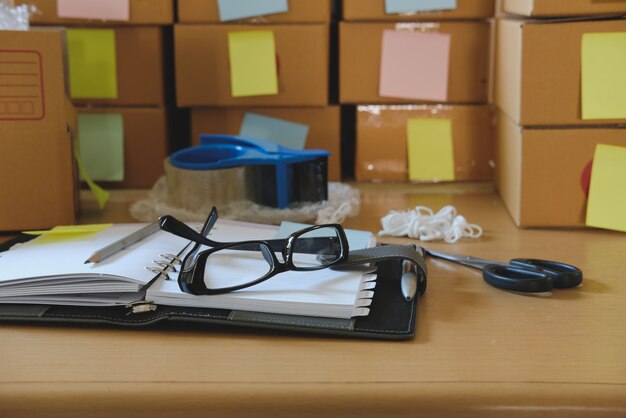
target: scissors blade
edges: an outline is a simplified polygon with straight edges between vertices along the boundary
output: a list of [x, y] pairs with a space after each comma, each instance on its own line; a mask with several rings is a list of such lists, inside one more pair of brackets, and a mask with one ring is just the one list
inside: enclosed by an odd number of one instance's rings
[[503, 262], [479, 258], [477, 257], [454, 254], [445, 252], [427, 249], [422, 247], [425, 253], [433, 257], [442, 259], [453, 262], [473, 268], [481, 270], [488, 265], [498, 265], [503, 266], [509, 264]]

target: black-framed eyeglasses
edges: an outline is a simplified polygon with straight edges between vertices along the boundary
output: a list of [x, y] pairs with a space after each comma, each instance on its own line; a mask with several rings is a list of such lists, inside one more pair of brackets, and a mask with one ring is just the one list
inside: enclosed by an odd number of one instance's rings
[[[217, 242], [207, 237], [218, 218], [217, 209], [213, 208], [200, 233], [197, 232], [172, 216], [164, 216], [159, 219], [161, 229], [196, 243], [184, 258], [178, 278], [178, 282], [182, 291], [197, 295], [213, 295], [235, 291], [256, 285], [280, 273], [291, 270], [296, 271], [313, 271], [331, 267], [347, 259], [349, 251], [348, 241], [342, 226], [338, 224], [326, 224], [309, 227], [296, 232], [284, 239], [266, 240], [256, 240], [227, 243]], [[200, 251], [203, 245], [211, 248]]]

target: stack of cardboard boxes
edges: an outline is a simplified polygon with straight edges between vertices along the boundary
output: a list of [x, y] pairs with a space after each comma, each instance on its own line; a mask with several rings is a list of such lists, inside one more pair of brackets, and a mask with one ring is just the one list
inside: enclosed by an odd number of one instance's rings
[[626, 67], [612, 64], [612, 60], [626, 55], [626, 20], [618, 16], [608, 17], [599, 15], [626, 13], [626, 3], [621, 1], [601, 2], [590, 0], [502, 0], [503, 12], [509, 15], [499, 20], [497, 26], [496, 102], [499, 108], [497, 183], [501, 196], [514, 220], [519, 226], [532, 227], [546, 226], [565, 227], [584, 225], [591, 164], [597, 144], [626, 146], [626, 103], [620, 90], [626, 86]]
[[423, 8], [416, 12], [402, 9], [402, 2], [379, 0], [343, 0], [343, 18], [339, 31], [340, 90], [339, 97], [342, 105], [356, 105], [356, 160], [355, 175], [357, 180], [422, 181], [487, 180], [493, 177], [493, 109], [489, 106], [491, 21], [495, 8], [493, 0], [460, 0], [453, 2], [412, 2], [414, 6], [439, 4], [441, 10], [427, 11]]
[[[339, 180], [341, 176], [340, 111], [338, 106], [329, 105], [330, 26], [332, 14], [332, 0], [289, 0], [288, 8], [258, 15], [255, 10], [276, 2], [248, 2], [253, 9], [249, 16], [242, 14], [228, 15], [228, 3], [215, 0], [178, 0], [178, 23], [174, 30], [177, 104], [180, 108], [191, 108], [191, 143], [198, 144], [201, 133], [237, 134], [244, 132], [251, 137], [261, 139], [276, 126], [291, 126], [304, 135], [298, 143], [308, 149], [325, 149], [331, 152], [329, 160], [329, 180]], [[289, 140], [282, 145], [294, 146]], [[238, 13], [244, 11], [239, 3]]]
[[65, 28], [68, 93], [77, 110], [79, 153], [86, 170], [93, 179], [107, 187], [140, 188], [151, 187], [162, 173], [163, 161], [168, 154], [169, 116], [168, 106], [172, 100], [173, 90], [171, 57], [167, 56], [171, 48], [171, 26], [174, 21], [174, 0], [130, 0], [125, 7], [116, 8], [110, 5], [100, 11], [96, 2], [83, 2], [56, 0], [21, 0], [16, 3], [33, 4], [37, 9], [31, 20], [32, 25], [61, 26]]

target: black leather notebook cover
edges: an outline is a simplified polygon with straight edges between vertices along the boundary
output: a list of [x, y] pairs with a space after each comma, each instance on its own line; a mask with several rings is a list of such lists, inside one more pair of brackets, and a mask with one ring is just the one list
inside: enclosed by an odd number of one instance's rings
[[[121, 306], [113, 307], [93, 307], [69, 306], [13, 304], [0, 304], [0, 321], [19, 321], [60, 323], [105, 324], [117, 326], [157, 326], [163, 323], [198, 323], [198, 329], [207, 330], [201, 323], [223, 325], [339, 335], [350, 337], [388, 339], [409, 339], [415, 334], [417, 309], [421, 296], [418, 291], [415, 297], [410, 303], [404, 299], [400, 287], [400, 280], [402, 273], [402, 262], [398, 260], [379, 262], [377, 268], [378, 273], [374, 295], [368, 316], [344, 319], [288, 315], [217, 309], [180, 307], [160, 305], [154, 310], [145, 312], [133, 313], [131, 308]], [[5, 251], [14, 243], [25, 239], [19, 238], [0, 245], [0, 251]]]

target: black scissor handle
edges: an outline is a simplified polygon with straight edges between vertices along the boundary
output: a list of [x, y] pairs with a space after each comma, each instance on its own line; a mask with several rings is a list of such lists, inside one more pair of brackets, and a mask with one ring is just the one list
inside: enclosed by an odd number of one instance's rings
[[525, 267], [517, 267], [510, 265], [499, 265], [491, 264], [483, 267], [483, 277], [486, 282], [495, 287], [511, 291], [532, 293], [547, 292], [551, 291], [553, 287], [553, 283], [550, 275], [537, 269], [532, 269]]
[[554, 288], [570, 288], [575, 287], [581, 284], [583, 279], [583, 272], [578, 268], [568, 264], [549, 260], [537, 259], [528, 259], [518, 258], [510, 260], [510, 265], [517, 267], [531, 269], [540, 271], [550, 275]]

